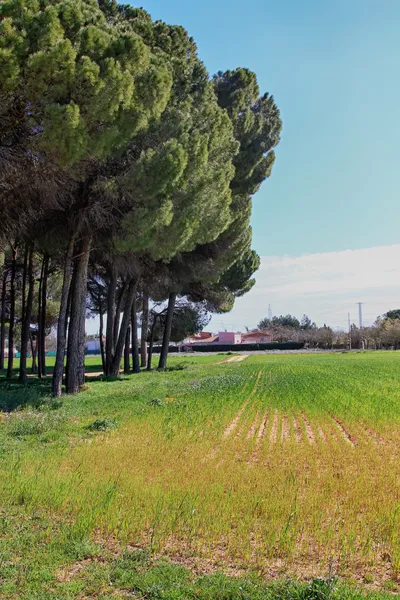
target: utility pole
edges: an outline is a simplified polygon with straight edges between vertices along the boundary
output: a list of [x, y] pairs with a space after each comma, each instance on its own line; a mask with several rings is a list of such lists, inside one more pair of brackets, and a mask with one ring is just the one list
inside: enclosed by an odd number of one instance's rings
[[362, 349], [364, 349], [364, 339], [362, 333], [363, 324], [362, 317], [362, 307], [363, 303], [362, 302], [358, 302], [359, 312], [359, 326], [360, 330], [361, 340]]
[[268, 317], [271, 322], [272, 319], [272, 311], [271, 304], [269, 304], [268, 309]]
[[349, 347], [350, 351], [352, 349], [351, 332], [351, 326], [350, 313], [348, 313], [348, 319], [349, 337]]
[[362, 315], [362, 307], [363, 303], [362, 302], [358, 302], [359, 312], [359, 327], [361, 330], [363, 326]]

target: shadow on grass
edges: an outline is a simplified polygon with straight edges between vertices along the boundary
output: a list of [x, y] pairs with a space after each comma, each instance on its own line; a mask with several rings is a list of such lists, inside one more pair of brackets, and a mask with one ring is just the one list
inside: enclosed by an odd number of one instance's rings
[[[25, 384], [21, 384], [18, 379], [18, 369], [14, 369], [13, 375], [13, 379], [7, 379], [5, 370], [0, 372], [0, 412], [11, 412], [26, 407], [39, 408], [45, 404], [49, 404], [51, 392], [52, 372], [52, 368], [47, 368], [47, 377], [41, 379], [36, 376], [28, 373], [28, 379]], [[118, 377], [112, 376], [106, 376], [101, 373], [101, 364], [93, 364], [85, 365], [85, 384], [125, 382], [132, 377], [133, 373], [121, 373]], [[179, 364], [162, 370], [154, 369], [150, 372], [159, 374], [165, 372], [180, 371], [187, 367]], [[149, 373], [145, 368], [141, 373]], [[85, 391], [86, 386], [83, 386], [82, 391]]]
[[29, 406], [36, 408], [42, 405], [45, 398], [51, 393], [51, 378], [46, 378], [42, 379], [36, 378], [29, 378], [26, 384], [20, 384], [17, 378], [11, 379], [7, 379], [0, 373], [0, 411], [6, 412], [10, 412], [19, 408]]

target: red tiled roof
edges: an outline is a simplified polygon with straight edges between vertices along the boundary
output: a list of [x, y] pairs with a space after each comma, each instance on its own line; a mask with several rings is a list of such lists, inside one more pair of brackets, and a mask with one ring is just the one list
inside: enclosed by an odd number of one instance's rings
[[196, 340], [196, 341], [191, 342], [192, 345], [197, 344], [206, 344], [214, 342], [218, 342], [219, 338], [218, 334], [214, 336], [212, 336], [205, 338]]
[[244, 338], [250, 337], [254, 337], [267, 336], [271, 337], [272, 334], [270, 332], [264, 331], [252, 331], [254, 332], [250, 332], [242, 334], [242, 337], [246, 337]]

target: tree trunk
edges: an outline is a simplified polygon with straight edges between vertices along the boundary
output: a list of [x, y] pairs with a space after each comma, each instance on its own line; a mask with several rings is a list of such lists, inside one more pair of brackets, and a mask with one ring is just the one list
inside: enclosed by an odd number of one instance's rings
[[113, 338], [114, 352], [116, 346], [119, 334], [120, 322], [121, 311], [125, 300], [127, 291], [129, 286], [129, 282], [125, 281], [120, 291], [115, 312], [114, 325], [113, 334]]
[[72, 260], [75, 241], [75, 235], [71, 235], [68, 245], [65, 259], [63, 281], [59, 315], [57, 329], [57, 340], [56, 361], [54, 369], [52, 387], [52, 394], [57, 397], [61, 395], [62, 387], [62, 381], [64, 366], [64, 362], [66, 342], [66, 335], [68, 315], [68, 301], [72, 270]]
[[[33, 263], [33, 253], [34, 247], [32, 243], [29, 253], [27, 272], [28, 286], [28, 293], [25, 304], [25, 308], [22, 319], [21, 344], [19, 378], [21, 383], [26, 383], [27, 379], [27, 362], [28, 346], [30, 334], [30, 328], [32, 312], [33, 299], [35, 280], [34, 282]], [[25, 284], [26, 282], [26, 276], [25, 278]]]
[[32, 361], [31, 371], [32, 373], [36, 373], [37, 369], [36, 356], [36, 350], [33, 338], [31, 332], [29, 334], [30, 345], [31, 349]]
[[40, 304], [40, 317], [39, 328], [41, 332], [40, 339], [40, 344], [39, 349], [41, 372], [39, 372], [39, 377], [46, 377], [46, 361], [45, 354], [46, 332], [46, 315], [47, 293], [47, 288], [49, 269], [49, 258], [46, 254], [43, 259], [43, 275], [42, 284], [41, 288], [42, 296]]
[[43, 377], [42, 376], [41, 354], [40, 350], [41, 346], [41, 338], [42, 334], [41, 327], [41, 313], [42, 291], [43, 280], [44, 266], [44, 260], [42, 260], [40, 278], [39, 282], [38, 295], [38, 309], [37, 322], [38, 326], [37, 331], [37, 343], [36, 345], [37, 349], [38, 371], [39, 378]]
[[8, 277], [7, 269], [4, 268], [3, 279], [2, 278], [1, 312], [0, 335], [0, 370], [4, 370], [5, 359], [4, 361], [5, 349], [5, 332], [6, 310], [6, 303], [7, 281], [7, 275]]
[[130, 330], [129, 325], [126, 334], [124, 349], [124, 373], [127, 374], [130, 372]]
[[138, 348], [138, 339], [137, 320], [137, 316], [136, 297], [132, 305], [131, 314], [132, 340], [132, 349], [133, 371], [135, 373], [140, 373], [139, 355]]
[[100, 303], [99, 308], [99, 318], [100, 322], [99, 331], [99, 335], [100, 347], [102, 363], [103, 373], [107, 372], [106, 371], [106, 361], [104, 343], [104, 337], [103, 333], [104, 329], [104, 317], [101, 305]]
[[141, 336], [141, 367], [146, 367], [147, 353], [147, 343], [148, 323], [149, 301], [149, 296], [146, 290], [143, 293], [142, 319]]
[[30, 249], [28, 244], [25, 244], [24, 258], [23, 267], [22, 290], [21, 315], [21, 323], [23, 323], [26, 307], [26, 293], [27, 279], [28, 265], [29, 251]]
[[67, 340], [68, 326], [71, 309], [72, 295], [72, 291], [75, 287], [75, 280], [76, 272], [74, 268], [74, 263], [72, 262], [72, 258], [73, 254], [71, 254], [71, 276], [70, 278], [68, 291], [67, 298], [67, 305], [65, 323], [64, 331], [65, 335], [65, 339]]
[[154, 341], [155, 330], [156, 328], [157, 317], [158, 316], [154, 315], [153, 323], [152, 325], [149, 345], [147, 359], [147, 371], [151, 371], [152, 358]]
[[91, 237], [87, 236], [82, 241], [80, 248], [80, 253], [75, 262], [76, 276], [74, 289], [72, 291], [71, 313], [68, 334], [67, 357], [67, 365], [66, 390], [68, 394], [74, 394], [79, 392], [81, 386], [84, 381], [84, 346], [86, 307], [87, 285], [87, 274], [91, 243]]
[[167, 360], [170, 340], [172, 325], [173, 316], [177, 294], [178, 293], [172, 292], [169, 296], [168, 307], [166, 316], [166, 320], [161, 351], [158, 368], [161, 369], [165, 369], [167, 364]]
[[87, 291], [87, 271], [88, 263], [86, 266], [85, 294], [84, 292], [81, 296], [80, 318], [79, 333], [78, 345], [79, 367], [79, 387], [83, 386], [85, 382], [85, 360], [86, 322]]
[[8, 357], [7, 374], [7, 378], [11, 378], [13, 373], [14, 355], [14, 344], [15, 322], [15, 282], [16, 274], [17, 252], [17, 246], [15, 243], [15, 247], [12, 248], [12, 264], [11, 269], [10, 292], [10, 312], [9, 325], [8, 348]]
[[38, 355], [38, 339], [36, 336], [35, 341], [34, 348], [32, 356], [32, 373], [37, 373], [38, 371], [37, 357]]
[[119, 373], [123, 350], [127, 331], [131, 317], [131, 312], [132, 304], [136, 296], [137, 286], [137, 282], [132, 280], [129, 284], [125, 302], [122, 321], [118, 338], [116, 345], [110, 374], [117, 377]]
[[[64, 361], [67, 351], [68, 335], [68, 331], [69, 321], [71, 313], [72, 299], [76, 284], [76, 274], [75, 263], [71, 256], [72, 273], [69, 286], [67, 301], [67, 308], [65, 322], [65, 341], [66, 339], [64, 354]], [[65, 368], [64, 377], [64, 381], [68, 380], [67, 379], [68, 368], [68, 364], [66, 361]]]
[[115, 349], [114, 334], [115, 303], [116, 297], [117, 279], [117, 275], [113, 267], [109, 273], [110, 277], [107, 293], [107, 313], [106, 336], [106, 364], [105, 373], [107, 376], [111, 374], [112, 364]]

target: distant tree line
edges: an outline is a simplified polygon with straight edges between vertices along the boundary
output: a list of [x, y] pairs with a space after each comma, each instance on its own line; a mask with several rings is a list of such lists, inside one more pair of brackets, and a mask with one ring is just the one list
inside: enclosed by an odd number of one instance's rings
[[305, 314], [300, 321], [296, 317], [289, 315], [262, 319], [258, 325], [258, 329], [269, 331], [275, 341], [284, 342], [297, 342], [302, 343], [311, 348], [321, 348], [325, 349], [336, 348], [371, 349], [400, 349], [400, 309], [389, 311], [376, 319], [375, 323], [371, 326], [360, 328], [352, 324], [349, 331], [341, 330], [334, 330], [325, 324], [321, 327], [317, 327], [315, 323]]
[[[255, 74], [244, 68], [219, 73], [211, 79], [198, 56], [195, 42], [182, 27], [154, 21], [144, 10], [103, 0], [4, 0], [0, 5], [0, 291], [1, 314], [0, 369], [5, 367], [6, 342], [8, 346], [7, 377], [13, 374], [13, 349], [17, 343], [20, 349], [19, 381], [26, 382], [28, 348], [38, 354], [38, 375], [45, 376], [45, 337], [54, 325], [57, 329], [57, 353], [53, 379], [53, 395], [61, 395], [66, 355], [65, 390], [76, 394], [84, 382], [85, 319], [88, 313], [99, 317], [104, 374], [117, 376], [124, 356], [126, 368], [130, 367], [129, 348], [133, 351], [132, 368], [135, 373], [146, 363], [146, 340], [162, 334], [159, 368], [165, 368], [169, 344], [179, 321], [199, 313], [230, 311], [236, 298], [252, 288], [259, 263], [259, 257], [251, 248], [251, 223], [252, 197], [271, 172], [282, 124], [273, 96], [261, 94]], [[143, 329], [141, 355], [137, 352], [139, 318]], [[153, 306], [166, 301], [166, 309], [157, 317]]]

